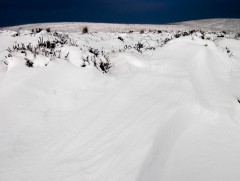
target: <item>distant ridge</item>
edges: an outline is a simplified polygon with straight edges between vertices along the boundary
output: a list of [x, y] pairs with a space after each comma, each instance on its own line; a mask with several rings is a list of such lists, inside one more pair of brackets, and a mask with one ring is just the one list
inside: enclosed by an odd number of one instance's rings
[[198, 20], [188, 21], [177, 23], [175, 24], [177, 24], [194, 28], [198, 29], [202, 29], [219, 30], [224, 30], [236, 32], [240, 32], [240, 19], [206, 19], [202, 20]]
[[4, 27], [0, 29], [12, 30], [16, 31], [20, 29], [29, 30], [36, 28], [41, 28], [45, 29], [49, 27], [54, 31], [71, 32], [69, 33], [77, 32], [81, 32], [83, 27], [86, 26], [89, 28], [90, 32], [119, 32], [140, 31], [141, 29], [148, 30], [181, 30], [198, 29], [214, 31], [221, 31], [240, 32], [240, 19], [206, 19], [202, 20], [195, 20], [175, 23], [169, 24], [156, 25], [152, 24], [122, 24], [100, 23], [77, 22], [46, 23], [30, 24], [8, 27]]

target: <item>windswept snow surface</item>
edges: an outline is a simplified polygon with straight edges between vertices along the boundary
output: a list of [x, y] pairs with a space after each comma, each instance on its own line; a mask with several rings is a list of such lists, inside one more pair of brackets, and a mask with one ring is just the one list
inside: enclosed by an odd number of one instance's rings
[[[162, 37], [170, 34], [140, 33], [107, 33], [83, 34], [74, 33], [69, 35], [78, 41], [79, 47], [90, 46], [101, 49], [108, 52], [112, 67], [108, 73], [104, 73], [91, 66], [81, 68], [81, 55], [73, 52], [70, 60], [34, 60], [39, 63], [34, 68], [26, 67], [24, 59], [20, 56], [7, 58], [7, 62], [0, 62], [0, 181], [7, 181], [240, 181], [240, 105], [238, 101], [240, 97], [240, 41], [229, 38], [220, 38], [215, 41], [203, 40], [196, 35], [182, 37], [169, 41], [165, 46], [157, 46]], [[11, 37], [15, 33], [11, 31], [0, 31], [0, 58], [4, 61], [4, 56], [8, 54], [6, 49], [16, 43], [36, 43], [40, 35], [46, 37], [46, 32], [42, 32], [33, 36], [23, 31], [19, 37]], [[157, 49], [147, 50], [141, 53], [133, 50], [121, 52], [116, 51], [126, 45], [146, 40]], [[65, 47], [66, 51], [75, 51], [76, 47]], [[124, 37], [124, 43], [116, 38], [119, 36]], [[233, 54], [229, 55], [226, 51], [227, 46]]]

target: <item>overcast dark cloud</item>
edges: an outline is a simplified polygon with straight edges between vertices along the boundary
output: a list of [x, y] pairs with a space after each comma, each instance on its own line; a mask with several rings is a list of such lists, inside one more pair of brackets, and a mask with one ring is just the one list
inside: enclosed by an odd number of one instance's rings
[[43, 0], [39, 1], [29, 0], [1, 0], [0, 9], [0, 26], [6, 26], [30, 23], [49, 22], [98, 22], [121, 23], [148, 23], [157, 24], [174, 22], [197, 19], [212, 18], [240, 18], [240, 0], [196, 0], [129, 0], [56, 0], [58, 1], [50, 0]]

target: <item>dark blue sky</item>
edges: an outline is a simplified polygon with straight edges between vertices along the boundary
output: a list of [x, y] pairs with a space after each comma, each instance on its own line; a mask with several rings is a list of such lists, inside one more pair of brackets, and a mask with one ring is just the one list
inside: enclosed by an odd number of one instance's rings
[[240, 18], [240, 0], [55, 0], [57, 1], [49, 0], [1, 0], [0, 7], [0, 26], [6, 26], [30, 23], [49, 22], [96, 22], [119, 23], [137, 23], [146, 24], [144, 23], [157, 24], [175, 22], [195, 19], [216, 18]]

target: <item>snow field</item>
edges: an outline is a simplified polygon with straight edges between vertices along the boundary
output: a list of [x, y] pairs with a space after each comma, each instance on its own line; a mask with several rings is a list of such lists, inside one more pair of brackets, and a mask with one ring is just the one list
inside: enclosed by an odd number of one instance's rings
[[[36, 63], [34, 68], [27, 67], [23, 58], [19, 55], [7, 58], [8, 66], [1, 61], [0, 89], [0, 180], [9, 181], [24, 181], [28, 180], [43, 181], [154, 181], [210, 181], [214, 180], [223, 181], [229, 180], [238, 181], [240, 177], [240, 130], [239, 126], [240, 114], [240, 109], [238, 101], [240, 97], [240, 69], [239, 58], [240, 52], [238, 48], [239, 40], [233, 40], [231, 36], [223, 38], [214, 38], [218, 35], [208, 33], [211, 40], [203, 40], [197, 35], [182, 37], [169, 41], [166, 45], [161, 44], [167, 37], [171, 37], [172, 33], [166, 32], [161, 35], [152, 33], [140, 35], [136, 33], [131, 34], [101, 33], [83, 35], [76, 33], [68, 35], [77, 40], [79, 47], [66, 46], [61, 47], [63, 54], [70, 52], [69, 60], [61, 59], [48, 60], [48, 65], [41, 63], [42, 59], [35, 59]], [[82, 67], [84, 53], [92, 55], [87, 51], [89, 47], [105, 51], [111, 61], [112, 67], [107, 74], [92, 66]], [[48, 34], [26, 35], [15, 37], [11, 37], [12, 31], [3, 31], [0, 35], [1, 43], [1, 60], [7, 53], [6, 49], [16, 42], [36, 43], [41, 35], [47, 39]], [[133, 48], [123, 51], [125, 45], [133, 46], [138, 42], [147, 42], [145, 47], [155, 47], [155, 49], [144, 50], [140, 53]], [[234, 53], [231, 57], [225, 50], [226, 46]], [[118, 36], [123, 37], [124, 41], [118, 40]]]

